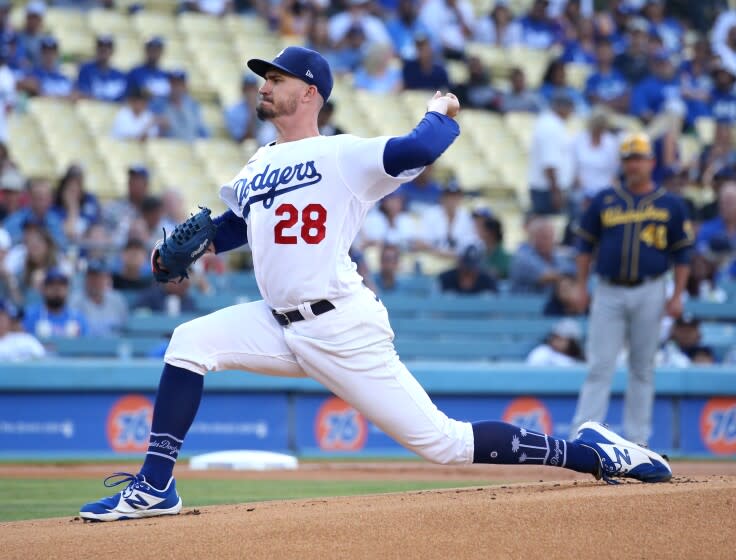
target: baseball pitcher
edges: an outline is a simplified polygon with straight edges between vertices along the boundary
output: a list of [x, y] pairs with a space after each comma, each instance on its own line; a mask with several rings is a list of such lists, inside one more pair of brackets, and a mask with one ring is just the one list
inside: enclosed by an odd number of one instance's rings
[[[397, 357], [386, 308], [363, 283], [347, 253], [371, 205], [417, 175], [443, 153], [460, 133], [454, 118], [460, 107], [455, 95], [436, 93], [429, 101], [425, 117], [406, 136], [363, 139], [351, 135], [319, 136], [317, 114], [331, 92], [333, 82], [329, 65], [319, 53], [300, 47], [287, 47], [271, 61], [251, 59], [247, 66], [266, 80], [259, 90], [258, 117], [272, 122], [279, 134], [276, 141], [259, 149], [230, 183], [220, 187], [220, 196], [230, 209], [212, 221], [205, 210], [177, 228], [154, 252], [151, 260], [159, 281], [171, 280], [186, 273], [186, 266], [208, 249], [219, 253], [248, 243], [252, 252], [255, 274], [263, 300], [229, 307], [179, 326], [171, 338], [155, 404], [148, 452], [139, 474], [118, 473], [105, 482], [109, 486], [128, 483], [122, 492], [81, 507], [83, 519], [107, 521], [178, 513], [182, 507], [173, 476], [175, 462], [200, 402], [205, 374], [222, 370], [243, 370], [281, 376], [308, 376], [318, 381], [404, 446], [430, 461], [446, 464], [494, 463], [552, 465], [592, 474], [599, 479], [626, 476], [650, 482], [669, 480], [672, 472], [662, 456], [627, 441], [596, 422], [583, 425], [573, 442], [494, 421], [470, 423], [453, 420], [440, 411]], [[632, 464], [621, 467], [618, 454], [629, 456]]]

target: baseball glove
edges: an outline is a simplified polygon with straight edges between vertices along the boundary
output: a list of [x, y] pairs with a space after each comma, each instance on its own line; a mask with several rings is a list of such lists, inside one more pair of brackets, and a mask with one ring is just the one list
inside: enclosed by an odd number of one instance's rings
[[172, 234], [167, 238], [164, 228], [164, 239], [157, 243], [151, 255], [151, 265], [154, 277], [159, 282], [166, 283], [177, 279], [181, 281], [188, 276], [187, 268], [205, 253], [215, 237], [217, 227], [210, 218], [211, 209], [201, 207], [200, 211], [175, 228]]

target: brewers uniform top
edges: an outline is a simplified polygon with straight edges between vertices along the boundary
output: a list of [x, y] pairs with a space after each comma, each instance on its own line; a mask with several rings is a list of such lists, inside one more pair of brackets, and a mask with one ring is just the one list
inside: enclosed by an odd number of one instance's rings
[[281, 144], [272, 143], [259, 149], [232, 182], [220, 188], [220, 196], [233, 213], [244, 218], [247, 226], [247, 239], [252, 253], [257, 284], [264, 299], [272, 309], [281, 310], [296, 307], [306, 301], [331, 300], [357, 292], [361, 288], [362, 280], [348, 254], [349, 247], [362, 225], [366, 214], [375, 202], [421, 172], [422, 168], [405, 171], [397, 176], [389, 175], [384, 168], [384, 150], [390, 137], [364, 139], [349, 135], [318, 136]]
[[577, 230], [579, 237], [579, 249], [585, 253], [593, 253], [594, 247], [598, 248], [595, 270], [604, 279], [615, 285], [635, 286], [664, 274], [672, 264], [687, 264], [689, 260], [689, 250], [693, 242], [692, 227], [687, 217], [687, 210], [682, 199], [660, 188], [644, 195], [635, 195], [624, 186], [606, 189], [597, 194], [584, 214]]

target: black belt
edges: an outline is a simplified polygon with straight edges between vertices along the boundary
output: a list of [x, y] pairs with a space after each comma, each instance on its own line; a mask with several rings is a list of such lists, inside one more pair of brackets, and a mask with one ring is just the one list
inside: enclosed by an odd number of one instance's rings
[[[278, 312], [272, 309], [272, 313], [274, 317], [280, 325], [287, 326], [294, 322], [301, 321], [305, 319], [301, 312], [297, 309], [283, 313]], [[335, 307], [329, 300], [322, 300], [310, 305], [312, 313], [316, 316], [320, 315], [335, 309]]]
[[624, 287], [635, 287], [640, 286], [650, 281], [655, 280], [661, 277], [661, 275], [656, 275], [658, 276], [653, 276], [641, 278], [636, 280], [625, 280], [614, 278], [605, 278], [606, 282], [612, 285]]

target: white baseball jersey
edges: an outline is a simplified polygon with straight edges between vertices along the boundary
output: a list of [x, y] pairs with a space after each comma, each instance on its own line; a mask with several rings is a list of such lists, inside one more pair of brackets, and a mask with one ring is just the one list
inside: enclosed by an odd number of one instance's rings
[[220, 188], [220, 197], [235, 214], [243, 216], [246, 222], [248, 242], [252, 252], [255, 276], [263, 298], [273, 308], [279, 310], [292, 309], [305, 302], [334, 299], [356, 293], [363, 282], [347, 252], [361, 227], [367, 212], [375, 202], [421, 172], [422, 168], [407, 171], [394, 178], [386, 172], [383, 165], [383, 152], [389, 137], [364, 139], [349, 135], [319, 136], [281, 144], [262, 146], [234, 179]]

